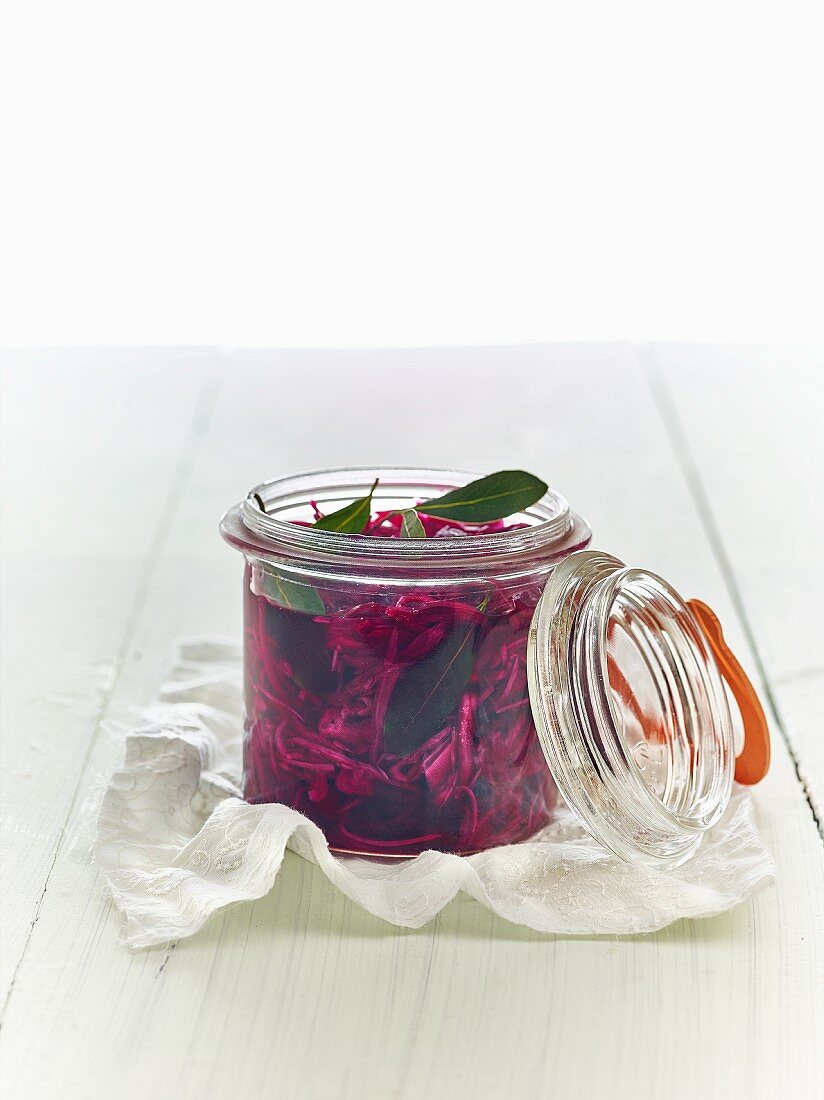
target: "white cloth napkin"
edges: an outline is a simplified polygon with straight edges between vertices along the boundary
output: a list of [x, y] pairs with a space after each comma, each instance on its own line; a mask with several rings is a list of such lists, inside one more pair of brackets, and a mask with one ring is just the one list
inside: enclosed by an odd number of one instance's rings
[[284, 805], [249, 805], [242, 800], [240, 788], [242, 718], [240, 646], [232, 642], [207, 638], [181, 642], [158, 702], [126, 737], [125, 763], [111, 778], [102, 800], [94, 844], [95, 859], [113, 899], [125, 918], [123, 942], [135, 949], [195, 934], [215, 911], [231, 904], [263, 897], [274, 885], [287, 847], [317, 864], [345, 895], [374, 915], [400, 926], [421, 927], [462, 890], [505, 919], [550, 934], [626, 934], [653, 931], [684, 917], [706, 917], [728, 910], [774, 879], [774, 864], [755, 828], [751, 798], [746, 788], [735, 787], [728, 811], [687, 864], [667, 872], [626, 864], [600, 847], [565, 809], [554, 823], [530, 841], [464, 857], [430, 851], [405, 861], [383, 861], [332, 855], [318, 826]]

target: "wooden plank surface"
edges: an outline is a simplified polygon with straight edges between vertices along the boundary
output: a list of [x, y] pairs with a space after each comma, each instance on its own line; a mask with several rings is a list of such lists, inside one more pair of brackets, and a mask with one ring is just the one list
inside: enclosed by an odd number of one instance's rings
[[[778, 883], [731, 914], [632, 939], [547, 937], [508, 925], [468, 899], [459, 899], [426, 928], [414, 932], [384, 925], [337, 894], [316, 869], [291, 855], [271, 895], [218, 916], [198, 935], [169, 948], [133, 954], [115, 945], [117, 922], [92, 867], [74, 860], [59, 836], [74, 828], [83, 795], [111, 765], [116, 747], [103, 731], [152, 699], [174, 637], [204, 631], [233, 634], [239, 631], [240, 562], [216, 537], [216, 518], [255, 481], [281, 471], [352, 462], [456, 464], [485, 469], [518, 464], [544, 474], [589, 516], [599, 546], [666, 574], [688, 595], [699, 595], [717, 607], [731, 641], [754, 676], [771, 670], [749, 647], [755, 631], [715, 541], [683, 445], [693, 427], [686, 417], [674, 426], [645, 355], [623, 345], [409, 352], [237, 353], [226, 370], [208, 368], [185, 395], [175, 381], [146, 374], [142, 390], [165, 430], [113, 433], [100, 448], [131, 481], [166, 479], [166, 496], [135, 498], [130, 531], [155, 531], [125, 563], [124, 595], [112, 611], [106, 651], [120, 656], [106, 692], [80, 721], [67, 703], [45, 728], [34, 698], [15, 712], [16, 770], [53, 768], [47, 790], [28, 784], [30, 813], [51, 816], [40, 845], [52, 861], [15, 885], [19, 927], [35, 924], [8, 945], [13, 981], [2, 1030], [5, 1087], [9, 1098], [194, 1097], [364, 1098], [657, 1097], [813, 1095], [823, 1079], [817, 1037], [824, 1022], [824, 849], [792, 753], [778, 736], [772, 774], [756, 793], [760, 824], [780, 867]], [[58, 683], [98, 652], [100, 586], [123, 561], [123, 545], [111, 536], [122, 517], [109, 508], [85, 546], [55, 544], [50, 568], [67, 604], [63, 615], [81, 637], [49, 653]], [[53, 588], [42, 590], [31, 573], [25, 593], [5, 614], [7, 637], [26, 637], [27, 622], [47, 622]], [[87, 354], [67, 370], [66, 387], [102, 425], [111, 401], [105, 374], [89, 382]], [[62, 456], [68, 487], [95, 473], [79, 442]], [[40, 403], [24, 393], [13, 401], [21, 450]], [[40, 656], [29, 646], [20, 658], [35, 696]], [[9, 848], [27, 811], [22, 799], [9, 810]], [[3, 389], [10, 390], [31, 362], [8, 361]], [[29, 743], [44, 727], [49, 756], [40, 761]], [[793, 613], [802, 615], [803, 586], [784, 592]], [[701, 482], [711, 502], [726, 490]]]
[[3, 583], [2, 689], [0, 693], [3, 776], [2, 792], [3, 848], [0, 864], [3, 940], [0, 973], [0, 1004], [5, 999], [76, 797], [92, 741], [115, 685], [171, 511], [188, 475], [189, 454], [202, 429], [202, 417], [211, 400], [218, 357], [214, 352], [169, 351], [33, 352], [4, 356], [2, 379]]
[[822, 734], [824, 687], [824, 570], [820, 562], [824, 545], [824, 350], [771, 347], [714, 347], [666, 345], [650, 349], [650, 364], [661, 407], [689, 469], [697, 505], [703, 514], [739, 609], [743, 614], [775, 707], [819, 827], [824, 830], [824, 738]]

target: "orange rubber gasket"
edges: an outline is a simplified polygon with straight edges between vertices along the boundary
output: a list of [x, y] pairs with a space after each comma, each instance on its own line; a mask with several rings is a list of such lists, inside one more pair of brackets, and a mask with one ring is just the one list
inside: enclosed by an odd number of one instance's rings
[[713, 610], [700, 600], [690, 599], [687, 604], [698, 622], [712, 649], [722, 675], [734, 697], [742, 716], [744, 731], [744, 746], [736, 761], [735, 780], [741, 784], [750, 785], [757, 783], [766, 775], [770, 762], [770, 737], [765, 713], [754, 687], [724, 639], [721, 624]]

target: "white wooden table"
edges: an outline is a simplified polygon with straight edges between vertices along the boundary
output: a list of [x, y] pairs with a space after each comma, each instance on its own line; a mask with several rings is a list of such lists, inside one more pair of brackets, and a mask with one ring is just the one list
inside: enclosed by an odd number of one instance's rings
[[[339, 1100], [370, 1098], [768, 1098], [824, 1095], [824, 608], [821, 558], [824, 547], [823, 357], [803, 350], [684, 346], [577, 345], [417, 352], [215, 352], [207, 350], [20, 352], [6, 354], [3, 367], [2, 1085], [7, 1100], [132, 1097]], [[655, 570], [716, 607], [743, 662], [765, 693], [774, 739], [773, 770], [756, 792], [759, 822], [778, 863], [778, 883], [730, 914], [633, 939], [545, 937], [505, 923], [469, 899], [458, 899], [420, 932], [385, 925], [340, 896], [318, 871], [292, 854], [268, 898], [223, 912], [195, 937], [163, 949], [131, 953], [116, 944], [117, 919], [90, 864], [78, 859], [85, 800], [117, 755], [116, 725], [152, 699], [175, 637], [204, 632], [239, 634], [241, 565], [216, 534], [219, 514], [259, 479], [292, 470], [350, 463], [459, 465], [485, 470], [518, 465], [546, 476], [590, 518], [597, 546]]]

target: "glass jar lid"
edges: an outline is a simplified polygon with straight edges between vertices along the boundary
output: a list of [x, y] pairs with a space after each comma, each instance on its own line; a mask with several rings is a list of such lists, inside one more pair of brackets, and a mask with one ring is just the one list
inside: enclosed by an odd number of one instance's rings
[[711, 642], [688, 603], [665, 581], [649, 571], [627, 567], [619, 559], [599, 551], [578, 551], [555, 567], [536, 610], [530, 629], [527, 663], [531, 703], [542, 749], [561, 794], [590, 834], [621, 858], [656, 865], [677, 865], [694, 854], [705, 832], [722, 817], [730, 797], [735, 765], [734, 735], [728, 699]]

